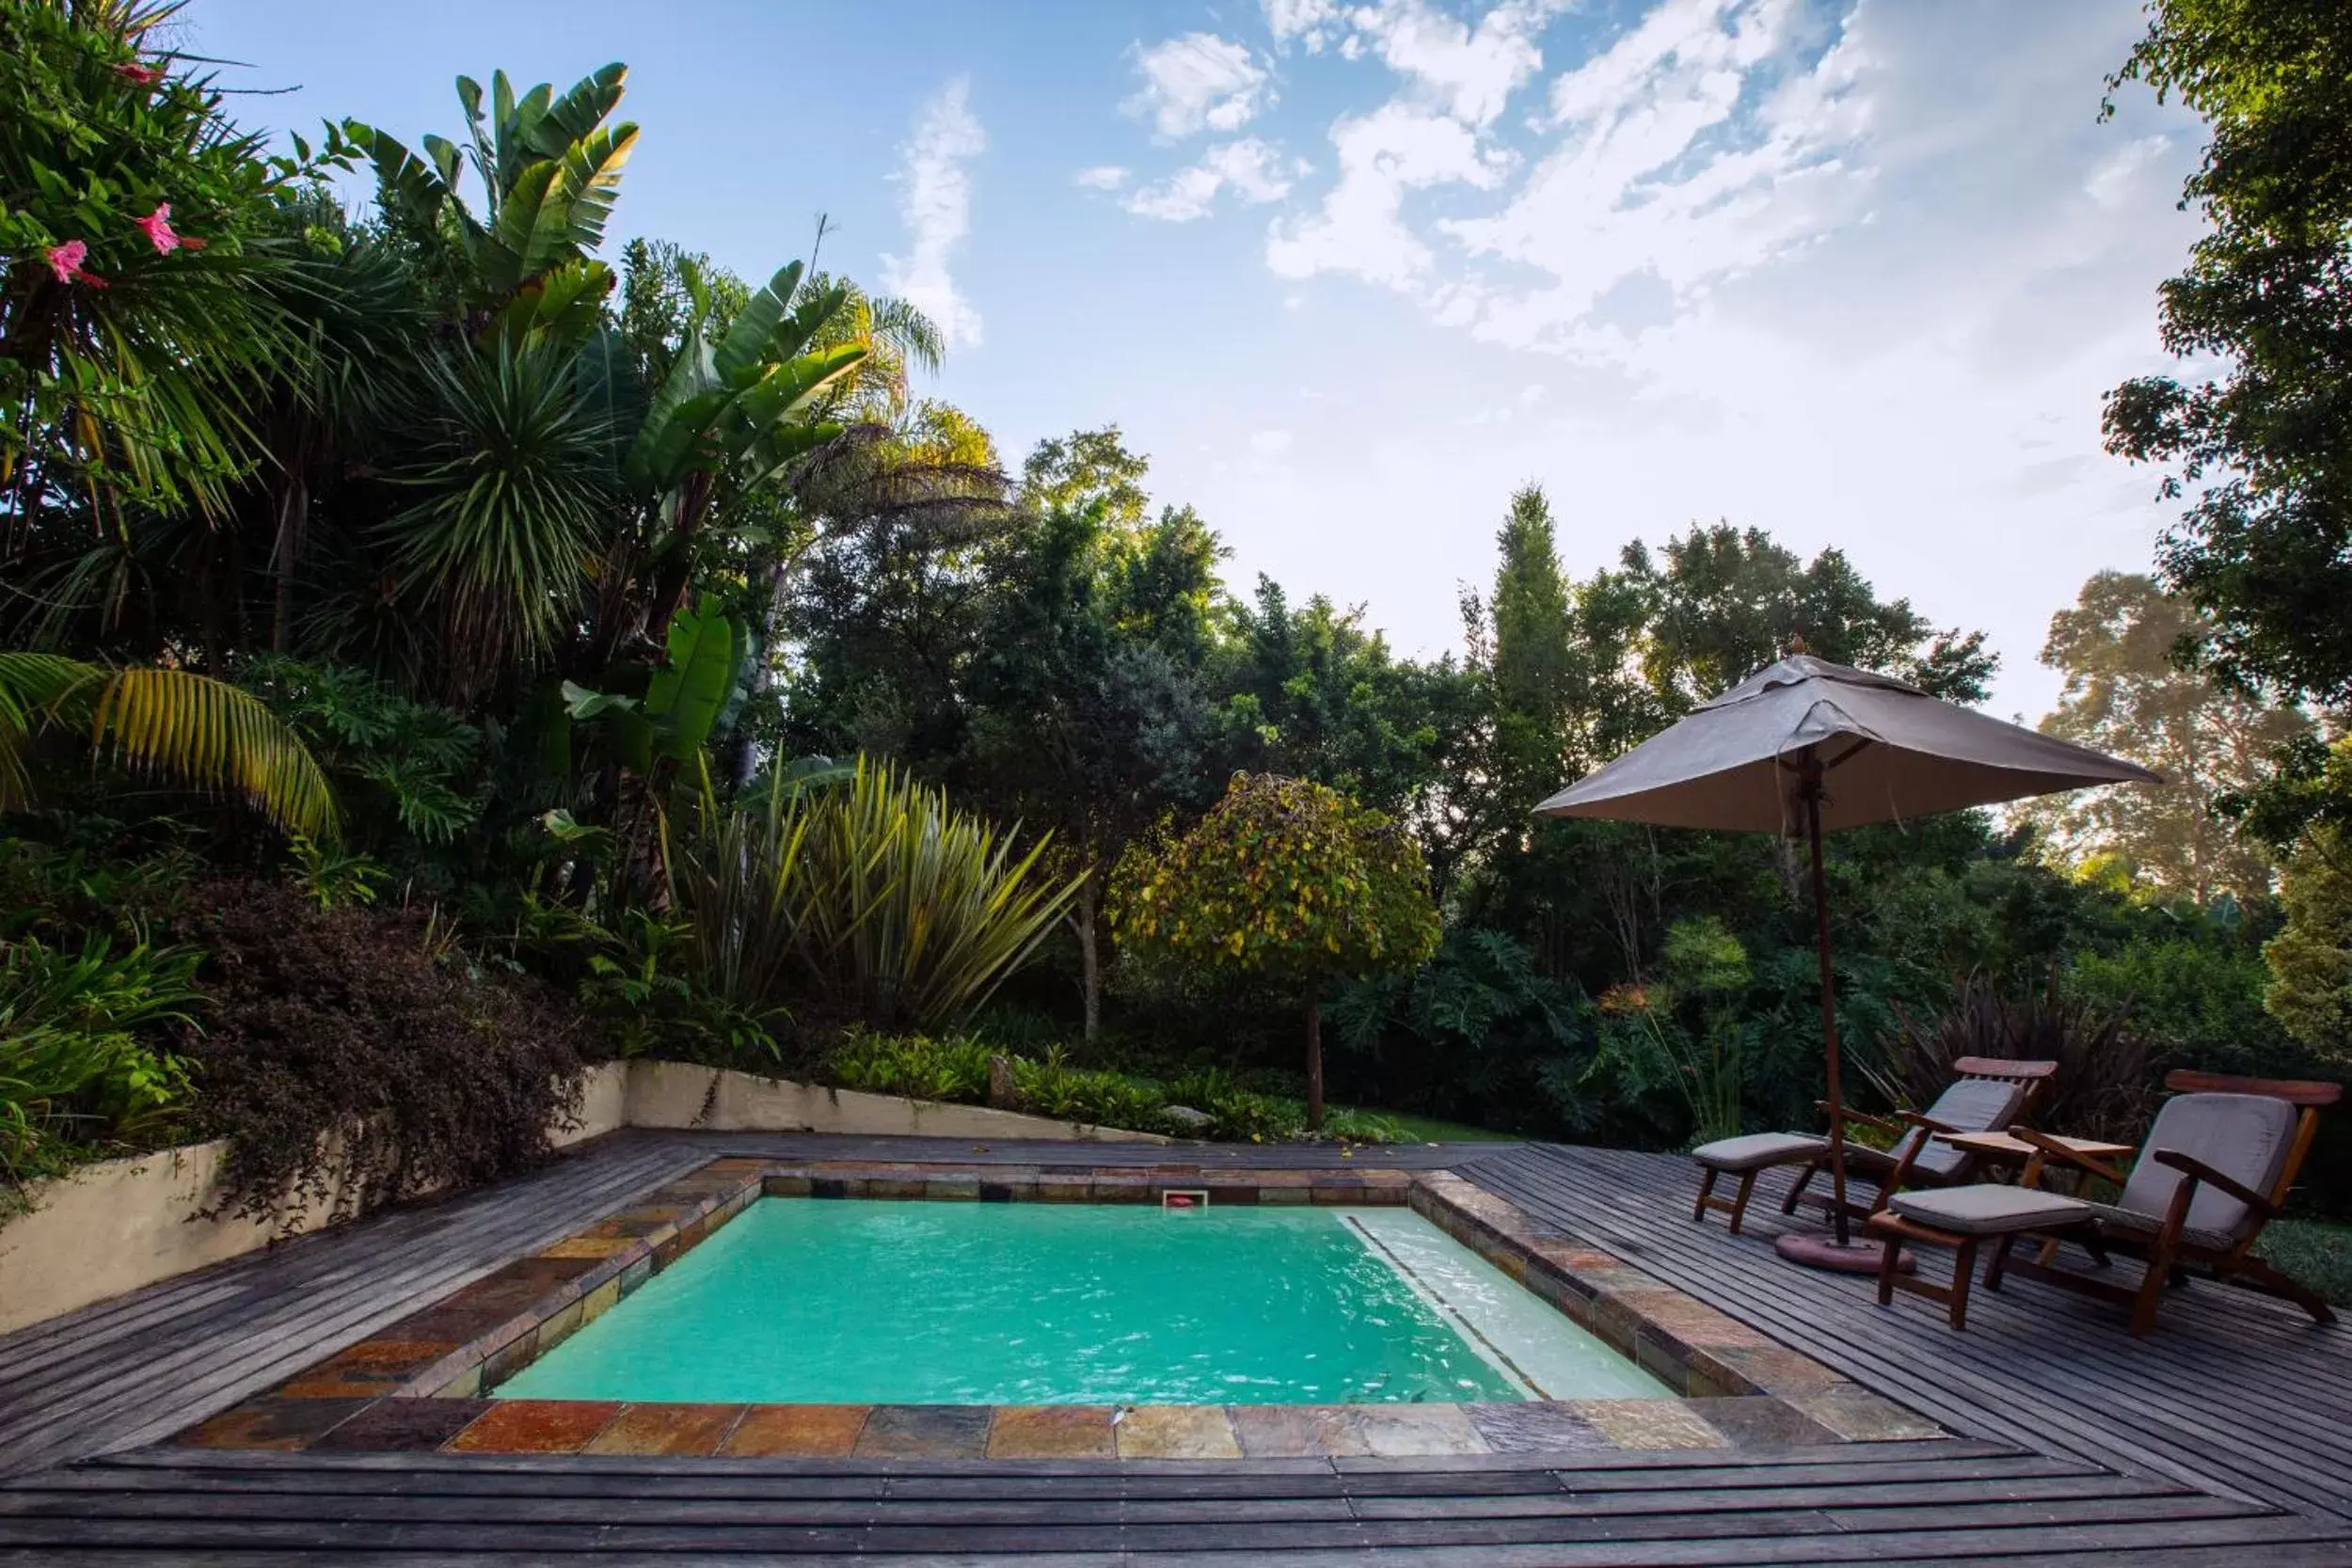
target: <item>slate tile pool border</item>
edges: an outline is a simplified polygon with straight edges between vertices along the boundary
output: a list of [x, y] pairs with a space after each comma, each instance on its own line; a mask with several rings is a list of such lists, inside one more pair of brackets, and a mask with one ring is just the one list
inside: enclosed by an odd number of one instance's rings
[[[1176, 1164], [1115, 1169], [1071, 1165], [961, 1166], [726, 1157], [716, 1160], [176, 1435], [175, 1444], [215, 1448], [439, 1449], [446, 1452], [714, 1454], [719, 1456], [1188, 1459], [1402, 1457], [1549, 1449], [1772, 1447], [1940, 1437], [1943, 1430], [1805, 1356], [1450, 1172], [1204, 1169]], [[603, 1313], [762, 1196], [1156, 1204], [1174, 1192], [1207, 1193], [1209, 1205], [1406, 1205], [1646, 1370], [1682, 1400], [1530, 1402], [1497, 1405], [989, 1406], [717, 1404], [485, 1399], [485, 1392]]]

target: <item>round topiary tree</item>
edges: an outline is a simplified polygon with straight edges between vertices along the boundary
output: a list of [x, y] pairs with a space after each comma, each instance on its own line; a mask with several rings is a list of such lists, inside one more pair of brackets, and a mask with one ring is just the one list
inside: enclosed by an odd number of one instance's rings
[[1109, 913], [1120, 944], [1156, 952], [1180, 962], [1265, 975], [1298, 990], [1306, 1007], [1309, 1125], [1320, 1130], [1323, 1117], [1320, 1002], [1331, 981], [1415, 967], [1435, 952], [1440, 927], [1419, 847], [1393, 820], [1324, 786], [1290, 777], [1237, 774], [1220, 802], [1190, 832], [1132, 846], [1115, 869]]

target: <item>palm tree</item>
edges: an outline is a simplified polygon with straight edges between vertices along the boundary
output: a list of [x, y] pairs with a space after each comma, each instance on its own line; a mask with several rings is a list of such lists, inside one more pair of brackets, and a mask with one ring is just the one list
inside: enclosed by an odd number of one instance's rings
[[235, 686], [189, 672], [166, 668], [113, 669], [51, 654], [0, 650], [0, 810], [21, 809], [33, 802], [30, 753], [34, 734], [47, 724], [83, 729], [94, 749], [128, 766], [203, 790], [230, 792], [290, 832], [329, 841], [338, 833], [336, 808], [324, 774], [300, 739], [258, 699]]

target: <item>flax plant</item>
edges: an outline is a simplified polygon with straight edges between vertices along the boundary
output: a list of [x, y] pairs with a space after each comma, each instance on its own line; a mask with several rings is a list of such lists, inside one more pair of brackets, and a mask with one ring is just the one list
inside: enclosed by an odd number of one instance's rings
[[882, 1027], [944, 1024], [967, 1015], [1033, 956], [1077, 893], [1084, 878], [1057, 879], [1041, 867], [1050, 834], [1023, 848], [1018, 833], [953, 809], [945, 794], [882, 764], [863, 759], [841, 783], [809, 786], [779, 772], [756, 804], [725, 813], [705, 805], [702, 832], [672, 854], [672, 897], [691, 924], [706, 984], [745, 1006], [781, 1006], [798, 990]]

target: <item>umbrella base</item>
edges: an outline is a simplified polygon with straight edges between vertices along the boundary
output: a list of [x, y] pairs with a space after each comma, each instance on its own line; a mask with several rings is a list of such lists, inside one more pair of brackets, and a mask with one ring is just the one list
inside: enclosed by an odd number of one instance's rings
[[[1781, 1235], [1774, 1243], [1775, 1250], [1785, 1259], [1804, 1266], [1830, 1272], [1876, 1275], [1881, 1268], [1886, 1243], [1873, 1239], [1855, 1239], [1841, 1244], [1833, 1234], [1794, 1233]], [[1899, 1259], [1899, 1273], [1915, 1272], [1915, 1262], [1907, 1253]]]

